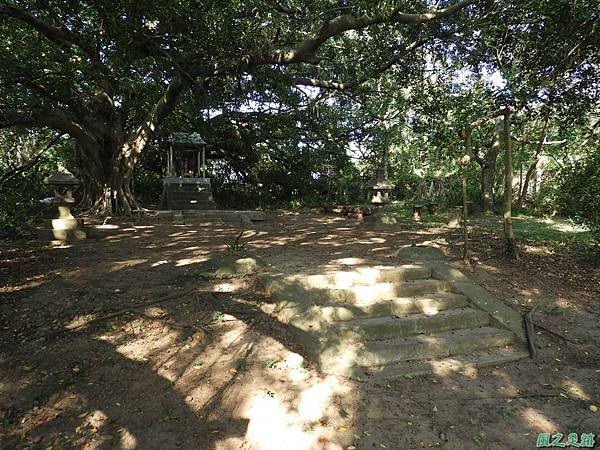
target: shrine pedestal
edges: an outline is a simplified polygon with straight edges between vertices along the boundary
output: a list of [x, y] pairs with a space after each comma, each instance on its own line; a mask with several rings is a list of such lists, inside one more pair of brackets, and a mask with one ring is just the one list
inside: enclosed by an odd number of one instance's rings
[[161, 200], [161, 210], [212, 210], [216, 208], [212, 195], [211, 183], [209, 178], [193, 177], [182, 177], [173, 176], [164, 178]]

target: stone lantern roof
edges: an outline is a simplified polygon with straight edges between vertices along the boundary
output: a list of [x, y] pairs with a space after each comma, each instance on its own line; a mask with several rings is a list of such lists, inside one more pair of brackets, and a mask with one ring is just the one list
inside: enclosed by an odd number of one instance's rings
[[376, 176], [369, 182], [368, 187], [373, 190], [391, 190], [395, 187], [392, 185], [387, 178], [386, 170], [382, 167], [378, 167], [376, 170]]
[[72, 186], [81, 184], [81, 181], [74, 176], [71, 172], [61, 165], [59, 165], [57, 170], [48, 176], [43, 180], [44, 184], [48, 185], [63, 186]]

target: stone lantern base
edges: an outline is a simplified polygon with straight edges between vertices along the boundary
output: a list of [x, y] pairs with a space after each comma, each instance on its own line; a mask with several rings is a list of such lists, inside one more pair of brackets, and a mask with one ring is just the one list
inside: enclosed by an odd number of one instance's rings
[[49, 241], [53, 245], [60, 245], [69, 242], [83, 240], [87, 238], [87, 234], [83, 227], [83, 221], [80, 219], [70, 218], [59, 218], [46, 220], [45, 226], [38, 231], [38, 237], [40, 240]]
[[49, 204], [54, 207], [49, 214], [49, 218], [45, 219], [45, 226], [38, 231], [38, 235], [41, 240], [49, 240], [52, 245], [60, 245], [67, 242], [83, 240], [87, 238], [87, 234], [83, 228], [84, 226], [83, 220], [74, 218], [70, 210], [71, 206], [75, 201], [69, 191], [66, 195], [57, 194], [49, 199]]

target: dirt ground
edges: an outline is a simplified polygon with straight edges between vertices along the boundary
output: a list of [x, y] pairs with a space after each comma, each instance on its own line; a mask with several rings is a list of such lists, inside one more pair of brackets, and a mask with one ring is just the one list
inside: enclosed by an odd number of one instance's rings
[[[319, 374], [283, 326], [257, 308], [254, 278], [214, 280], [201, 276], [207, 260], [228, 254], [239, 229], [228, 225], [173, 225], [141, 220], [122, 224], [104, 239], [90, 239], [67, 248], [54, 248], [37, 243], [2, 243], [0, 261], [0, 449], [252, 449], [275, 450], [332, 449], [532, 449], [539, 433], [600, 433], [600, 363], [600, 268], [592, 253], [570, 247], [557, 248], [522, 242], [522, 261], [512, 262], [501, 258], [502, 242], [485, 227], [473, 228], [472, 266], [466, 272], [498, 297], [523, 312], [542, 299], [544, 303], [537, 315], [539, 357], [501, 366], [446, 375], [408, 378], [388, 382], [356, 381]], [[244, 253], [264, 261], [266, 270], [292, 271], [353, 262], [394, 264], [394, 252], [400, 245], [426, 243], [440, 247], [460, 267], [460, 230], [407, 223], [372, 230], [350, 218], [305, 214], [277, 214], [243, 233]]]

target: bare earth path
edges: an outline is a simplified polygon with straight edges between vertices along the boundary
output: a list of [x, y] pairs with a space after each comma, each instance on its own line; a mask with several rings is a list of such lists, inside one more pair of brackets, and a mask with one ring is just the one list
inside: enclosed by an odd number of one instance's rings
[[[406, 449], [441, 448], [530, 449], [540, 432], [600, 433], [600, 412], [592, 411], [600, 402], [600, 271], [589, 255], [572, 250], [553, 252], [544, 246], [526, 245], [522, 261], [514, 264], [500, 258], [501, 243], [482, 228], [474, 231], [474, 265], [467, 273], [501, 299], [523, 312], [540, 300], [546, 300], [536, 320], [549, 331], [539, 330], [540, 359], [449, 375], [410, 378], [387, 382], [359, 382], [318, 374], [283, 326], [253, 306], [258, 299], [253, 278], [213, 281], [202, 276], [203, 266], [208, 259], [224, 255], [240, 230], [226, 225], [172, 225], [139, 221], [119, 224], [120, 228], [102, 240], [89, 240], [68, 248], [51, 248], [36, 244], [3, 243], [0, 258], [0, 448], [67, 449], [332, 449]], [[402, 224], [382, 230], [370, 230], [350, 219], [305, 214], [274, 216], [243, 234], [244, 252], [260, 258], [271, 269], [290, 271], [322, 265], [394, 263], [393, 253], [400, 245], [426, 243], [440, 247], [454, 261], [461, 255], [459, 230]], [[108, 320], [89, 321], [120, 310], [128, 310]], [[131, 307], [161, 299], [166, 301], [138, 308]]]

